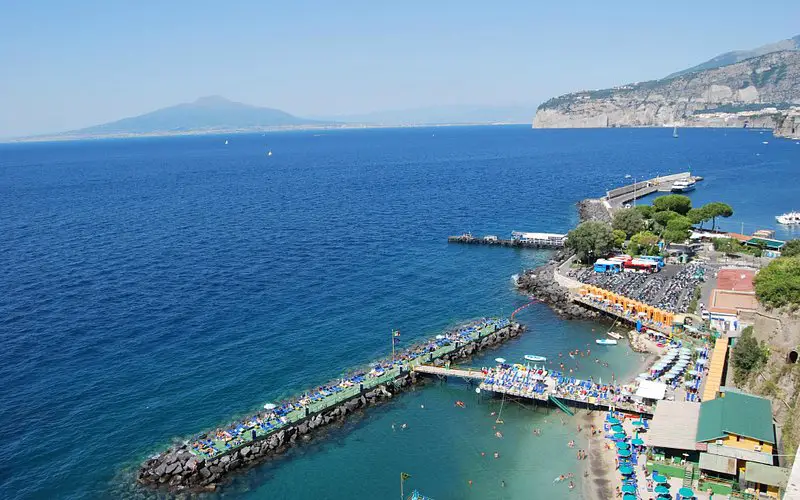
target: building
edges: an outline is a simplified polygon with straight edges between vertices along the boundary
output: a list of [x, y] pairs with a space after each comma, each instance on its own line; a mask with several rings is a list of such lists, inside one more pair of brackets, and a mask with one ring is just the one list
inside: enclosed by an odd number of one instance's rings
[[566, 239], [566, 234], [544, 233], [526, 232], [512, 231], [512, 239], [527, 243], [538, 244], [548, 246], [564, 246]]
[[752, 269], [730, 268], [720, 270], [717, 275], [717, 287], [712, 291], [707, 310], [711, 329], [718, 331], [736, 338], [743, 328], [741, 317], [742, 313], [750, 313], [756, 310], [758, 305], [754, 289], [754, 279], [756, 272]]

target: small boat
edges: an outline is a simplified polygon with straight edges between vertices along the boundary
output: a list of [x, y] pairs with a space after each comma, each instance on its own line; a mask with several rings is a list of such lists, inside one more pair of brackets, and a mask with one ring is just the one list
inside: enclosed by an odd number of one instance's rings
[[675, 181], [671, 187], [671, 191], [674, 192], [681, 193], [691, 191], [695, 189], [695, 184], [696, 184], [694, 180], [690, 178], [684, 179]]
[[603, 345], [617, 345], [617, 340], [611, 339], [596, 339], [596, 344]]
[[270, 151], [272, 150], [268, 151], [267, 156], [272, 156], [272, 151]]
[[227, 145], [229, 145], [227, 144], [229, 143], [227, 139], [224, 144]]
[[607, 334], [608, 336], [618, 340], [622, 338], [622, 335], [615, 332], [610, 332], [610, 330]]
[[525, 355], [524, 358], [525, 359], [529, 361], [536, 362], [545, 362], [547, 358], [542, 356], [530, 355]]
[[673, 135], [672, 133], [673, 138], [678, 138], [678, 130], [676, 125], [673, 129]]
[[776, 217], [777, 222], [781, 224], [792, 225], [796, 224], [800, 224], [800, 212], [793, 211], [777, 216]]

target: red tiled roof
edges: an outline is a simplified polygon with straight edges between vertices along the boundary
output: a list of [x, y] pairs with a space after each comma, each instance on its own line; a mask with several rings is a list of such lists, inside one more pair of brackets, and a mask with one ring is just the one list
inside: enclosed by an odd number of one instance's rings
[[721, 290], [738, 291], [750, 292], [754, 291], [753, 279], [756, 274], [754, 270], [740, 269], [723, 269], [718, 272], [717, 279], [717, 284], [716, 288]]

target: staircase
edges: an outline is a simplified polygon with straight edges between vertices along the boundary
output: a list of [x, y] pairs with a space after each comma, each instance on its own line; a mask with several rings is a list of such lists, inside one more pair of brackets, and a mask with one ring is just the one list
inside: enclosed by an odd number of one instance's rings
[[568, 408], [565, 404], [555, 397], [551, 395], [549, 398], [555, 405], [565, 413], [566, 413], [571, 416], [574, 416], [574, 412]]
[[691, 465], [687, 465], [684, 471], [684, 474], [682, 486], [684, 487], [691, 488], [693, 484], [694, 476], [694, 467]]

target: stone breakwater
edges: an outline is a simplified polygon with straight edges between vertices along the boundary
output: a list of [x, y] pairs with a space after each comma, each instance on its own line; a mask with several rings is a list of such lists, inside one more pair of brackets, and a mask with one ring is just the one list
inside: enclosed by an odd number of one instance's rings
[[[335, 407], [311, 414], [304, 419], [268, 435], [262, 436], [230, 452], [208, 459], [201, 458], [191, 452], [187, 444], [173, 447], [143, 463], [137, 475], [138, 483], [150, 488], [165, 489], [173, 493], [214, 491], [234, 473], [245, 470], [285, 452], [292, 447], [312, 439], [313, 435], [329, 425], [344, 422], [348, 416], [387, 401], [395, 395], [422, 383], [422, 378], [413, 371], [403, 373], [393, 380], [342, 402]], [[516, 322], [508, 326], [486, 335], [434, 360], [432, 364], [440, 366], [448, 362], [462, 361], [485, 349], [494, 347], [522, 333], [526, 328]]]
[[535, 297], [548, 305], [556, 314], [565, 319], [593, 319], [598, 318], [599, 314], [572, 301], [570, 291], [558, 283], [555, 278], [555, 274], [558, 268], [566, 259], [563, 254], [558, 254], [555, 259], [540, 267], [525, 271], [519, 278], [517, 283], [520, 290]]
[[586, 199], [581, 201], [577, 204], [579, 219], [582, 222], [590, 221], [611, 222], [612, 218], [608, 210], [600, 199]]

